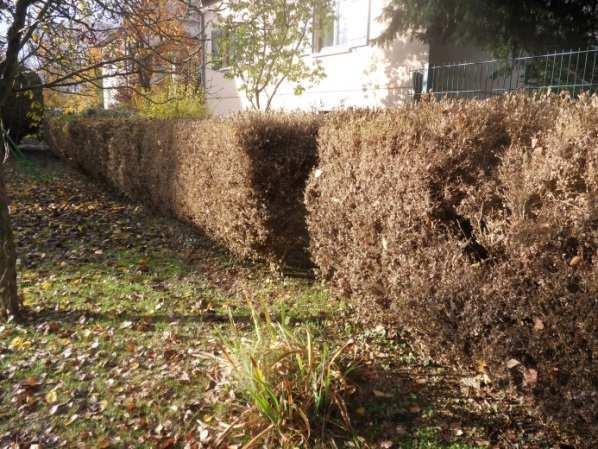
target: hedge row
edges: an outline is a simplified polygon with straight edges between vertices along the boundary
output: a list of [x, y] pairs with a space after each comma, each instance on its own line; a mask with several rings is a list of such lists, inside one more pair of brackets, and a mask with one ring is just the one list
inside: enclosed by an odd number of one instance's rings
[[598, 440], [598, 364], [595, 359], [598, 341], [598, 98], [534, 97], [520, 95], [481, 101], [425, 101], [393, 110], [338, 112], [319, 119], [311, 115], [242, 115], [230, 120], [161, 122], [137, 120], [81, 120], [66, 124], [49, 124], [54, 147], [87, 171], [136, 199], [140, 199], [197, 226], [239, 256], [277, 261], [304, 260], [308, 250], [323, 277], [340, 292], [355, 297], [365, 315], [376, 314], [409, 334], [437, 357], [482, 368], [490, 375], [535, 394], [539, 404], [589, 447]]
[[363, 312], [370, 313], [375, 302], [385, 318], [411, 334], [439, 357], [484, 368], [488, 373], [534, 393], [545, 410], [589, 446], [597, 442], [598, 382], [598, 253], [598, 97], [575, 100], [560, 97], [538, 98], [511, 96], [484, 101], [427, 102], [389, 111], [339, 114], [330, 118], [319, 132], [319, 165], [309, 179], [306, 195], [311, 253], [323, 276], [342, 292], [360, 299]]
[[315, 115], [245, 114], [230, 120], [205, 120], [153, 121], [141, 119], [79, 119], [67, 122], [57, 120], [49, 122], [47, 132], [52, 148], [93, 177], [101, 179], [127, 195], [192, 224], [242, 258], [254, 258], [295, 265], [307, 263], [307, 235], [303, 194], [307, 177], [315, 162], [315, 155], [318, 120]]

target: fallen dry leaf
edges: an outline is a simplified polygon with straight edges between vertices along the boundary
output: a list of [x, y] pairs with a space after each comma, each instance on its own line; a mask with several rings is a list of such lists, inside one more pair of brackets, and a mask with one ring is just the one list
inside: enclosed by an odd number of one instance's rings
[[48, 404], [53, 404], [57, 402], [58, 401], [58, 397], [57, 393], [55, 389], [54, 389], [50, 391], [45, 395], [45, 399]]
[[24, 350], [30, 348], [32, 344], [30, 341], [22, 337], [18, 336], [14, 338], [13, 338], [9, 344], [9, 349], [17, 351]]
[[79, 415], [77, 414], [73, 414], [67, 421], [65, 424], [67, 426], [68, 426], [72, 424], [79, 419]]
[[394, 395], [380, 391], [381, 390], [373, 390], [374, 397], [375, 396], [381, 398], [393, 398], [394, 396]]
[[534, 321], [534, 325], [533, 329], [538, 332], [544, 330], [545, 327], [543, 321], [538, 318], [537, 317]]
[[569, 264], [571, 267], [575, 267], [579, 265], [583, 260], [581, 256], [577, 255], [572, 258]]
[[527, 386], [532, 386], [536, 384], [538, 380], [538, 372], [534, 369], [529, 368], [531, 369], [525, 369], [524, 372], [524, 381]]
[[506, 366], [508, 369], [512, 369], [520, 365], [520, 362], [518, 360], [514, 359], [511, 359], [506, 362]]

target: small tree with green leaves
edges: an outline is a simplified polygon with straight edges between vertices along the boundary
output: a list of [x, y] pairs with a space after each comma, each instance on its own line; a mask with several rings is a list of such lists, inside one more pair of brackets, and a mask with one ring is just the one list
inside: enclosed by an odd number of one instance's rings
[[[240, 89], [246, 96], [252, 107], [259, 110], [269, 110], [275, 96], [285, 81], [294, 83], [294, 92], [299, 96], [305, 89], [307, 84], [315, 84], [326, 76], [319, 61], [311, 63], [305, 60], [304, 55], [311, 48], [314, 25], [328, 19], [329, 15], [331, 0], [223, 0], [220, 5], [220, 14], [214, 25], [218, 31], [213, 44], [218, 48], [219, 58], [215, 63], [228, 68], [226, 77], [240, 80]], [[322, 18], [316, 21], [316, 17]]]

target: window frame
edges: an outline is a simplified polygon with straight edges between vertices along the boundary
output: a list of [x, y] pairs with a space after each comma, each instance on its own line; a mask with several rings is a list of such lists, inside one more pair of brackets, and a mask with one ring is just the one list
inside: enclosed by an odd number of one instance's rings
[[338, 0], [334, 0], [335, 11], [332, 20], [332, 37], [333, 45], [322, 46], [319, 42], [322, 35], [322, 31], [318, 23], [317, 13], [314, 14], [314, 24], [312, 42], [312, 55], [316, 57], [346, 53], [350, 52], [353, 48], [363, 47], [369, 45], [370, 40], [371, 14], [371, 0], [364, 0], [367, 2], [366, 29], [364, 38], [360, 41], [356, 42], [338, 43], [339, 30], [340, 26], [339, 14], [339, 8], [342, 3]]
[[229, 71], [231, 66], [230, 61], [230, 56], [227, 51], [227, 54], [223, 54], [221, 45], [217, 44], [219, 38], [220, 39], [224, 36], [224, 32], [221, 28], [217, 26], [213, 26], [210, 32], [210, 61], [211, 69], [215, 71], [224, 72]]

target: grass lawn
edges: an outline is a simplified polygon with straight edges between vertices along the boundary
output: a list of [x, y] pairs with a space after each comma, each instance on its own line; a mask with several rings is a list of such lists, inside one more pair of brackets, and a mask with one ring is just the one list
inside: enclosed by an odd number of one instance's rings
[[[235, 331], [248, 336], [252, 329], [251, 310], [266, 311], [275, 318], [286, 316], [290, 326], [309, 329], [317, 343], [339, 348], [351, 339], [355, 342], [346, 356], [359, 365], [351, 379], [353, 391], [345, 397], [352, 427], [324, 441], [312, 438], [317, 447], [464, 449], [479, 447], [548, 447], [555, 438], [551, 429], [538, 421], [524, 401], [488, 387], [470, 388], [462, 381], [477, 374], [450, 371], [429, 361], [384, 326], [360, 325], [347, 302], [332, 296], [320, 283], [303, 279], [274, 276], [263, 266], [238, 262], [212, 242], [171, 219], [156, 217], [143, 207], [113, 195], [54, 158], [32, 155], [30, 163], [9, 166], [5, 175], [13, 202], [11, 209], [18, 247], [21, 294], [28, 311], [25, 324], [0, 324], [0, 448], [240, 448], [252, 441], [254, 427], [243, 418], [252, 405], [237, 389], [222, 364], [222, 345]], [[250, 446], [263, 447], [265, 442], [257, 440]]]

